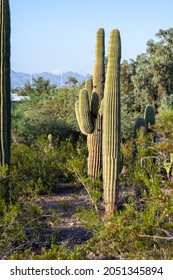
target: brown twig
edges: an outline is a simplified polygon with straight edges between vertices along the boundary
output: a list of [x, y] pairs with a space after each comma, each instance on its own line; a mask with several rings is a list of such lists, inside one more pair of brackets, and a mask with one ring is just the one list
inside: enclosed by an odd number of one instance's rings
[[149, 235], [138, 235], [139, 237], [146, 238], [160, 239], [168, 241], [173, 241], [173, 235], [172, 237], [168, 236], [170, 237], [165, 237], [154, 235], [155, 236]]

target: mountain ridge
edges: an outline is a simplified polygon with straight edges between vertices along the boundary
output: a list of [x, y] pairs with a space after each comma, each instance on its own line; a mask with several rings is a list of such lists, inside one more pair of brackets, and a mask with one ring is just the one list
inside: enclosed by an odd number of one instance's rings
[[11, 88], [23, 88], [27, 82], [30, 82], [32, 85], [32, 80], [33, 78], [36, 79], [39, 77], [43, 77], [43, 79], [51, 81], [50, 82], [50, 84], [54, 84], [58, 87], [64, 86], [69, 80], [69, 77], [71, 77], [75, 78], [78, 82], [79, 85], [87, 79], [87, 76], [84, 76], [75, 72], [69, 71], [58, 75], [50, 73], [51, 72], [45, 72], [30, 74], [25, 73], [21, 72], [17, 72], [13, 70], [11, 70]]

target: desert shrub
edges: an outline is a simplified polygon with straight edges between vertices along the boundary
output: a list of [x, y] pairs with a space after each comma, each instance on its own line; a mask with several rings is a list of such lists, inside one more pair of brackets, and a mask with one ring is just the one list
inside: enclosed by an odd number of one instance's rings
[[39, 197], [40, 188], [42, 188], [42, 184], [39, 179], [37, 182], [31, 179], [25, 180], [19, 177], [16, 171], [12, 170], [10, 178], [7, 176], [1, 176], [0, 185], [0, 246], [0, 259], [10, 259], [14, 255], [20, 254], [26, 250], [31, 251], [41, 251], [42, 246], [51, 243], [54, 239], [54, 234], [52, 231], [50, 234], [50, 227], [51, 223], [59, 218], [58, 214], [46, 215], [43, 211], [40, 203], [40, 195]]
[[45, 95], [44, 94], [31, 96], [31, 99], [16, 104], [12, 108], [12, 138], [15, 143], [23, 143], [30, 144], [34, 141], [42, 134], [48, 134], [50, 133], [54, 135], [54, 137], [58, 137], [62, 140], [64, 140], [68, 137], [73, 137], [75, 140], [79, 135], [79, 131], [74, 110], [75, 106], [75, 102], [77, 98], [76, 89], [72, 88], [66, 88], [68, 89], [59, 90], [55, 91], [53, 96]]
[[[22, 182], [26, 182], [32, 180], [36, 183], [41, 181], [42, 191], [45, 192], [56, 192], [58, 185], [58, 183], [62, 181], [65, 182], [75, 181], [75, 178], [72, 172], [68, 169], [66, 164], [69, 159], [74, 157], [77, 152], [76, 151], [75, 145], [71, 139], [67, 139], [63, 141], [55, 141], [56, 145], [51, 147], [46, 135], [41, 136], [30, 146], [24, 144], [12, 145], [11, 158], [11, 172], [12, 176], [18, 177], [18, 183], [22, 185]], [[15, 193], [16, 191], [14, 186]]]
[[[83, 220], [85, 227], [89, 229], [94, 236], [83, 244], [69, 247], [58, 246], [54, 243], [48, 250], [44, 249], [42, 250], [41, 254], [34, 254], [32, 259], [64, 259], [68, 260], [73, 259], [88, 259], [93, 258], [97, 259], [101, 256], [106, 256], [107, 259], [147, 259], [164, 260], [173, 259], [173, 252], [172, 233], [173, 222], [172, 218], [173, 214], [172, 200], [172, 196], [166, 194], [164, 190], [158, 187], [158, 185], [145, 178], [145, 176], [139, 178], [139, 169], [135, 179], [135, 183], [139, 182], [146, 186], [151, 191], [142, 193], [142, 196], [137, 199], [131, 199], [128, 203], [124, 203], [123, 208], [110, 217], [109, 220], [104, 220], [101, 214], [93, 209], [89, 209], [82, 207], [78, 207], [79, 217]], [[138, 170], [134, 170], [135, 174]], [[142, 170], [140, 169], [140, 174]]]
[[[80, 218], [84, 220], [84, 225], [93, 232], [93, 237], [82, 246], [73, 251], [73, 256], [75, 256], [75, 252], [81, 251], [82, 258], [87, 259], [94, 256], [97, 259], [101, 254], [111, 259], [173, 259], [172, 229], [173, 225], [173, 187], [164, 174], [160, 173], [161, 168], [159, 159], [160, 154], [156, 143], [151, 143], [148, 138], [150, 145], [143, 147], [139, 147], [135, 163], [130, 165], [126, 164], [128, 171], [128, 178], [123, 178], [122, 180], [127, 180], [126, 188], [130, 190], [134, 191], [134, 195], [129, 197], [131, 198], [126, 201], [126, 193], [124, 193], [124, 199], [123, 203], [116, 213], [108, 220], [103, 220], [96, 210], [79, 209]], [[129, 162], [131, 159], [126, 156]], [[155, 157], [159, 160], [155, 162]], [[121, 180], [120, 184], [124, 184]]]
[[[111, 259], [172, 259], [173, 257], [172, 229], [173, 225], [173, 207], [172, 202], [173, 196], [172, 185], [162, 176], [160, 176], [160, 169], [159, 164], [153, 164], [152, 159], [148, 157], [142, 166], [140, 161], [130, 169], [127, 188], [138, 190], [133, 197], [131, 196], [129, 200], [124, 199], [123, 206], [108, 220], [98, 219], [94, 226], [88, 217], [91, 216], [90, 210], [85, 209], [80, 212], [80, 217], [83, 217], [86, 226], [92, 231], [94, 236], [81, 248], [81, 252], [86, 251], [85, 258], [89, 258], [90, 255], [96, 258], [102, 255], [106, 256]], [[98, 216], [96, 211], [93, 222]]]

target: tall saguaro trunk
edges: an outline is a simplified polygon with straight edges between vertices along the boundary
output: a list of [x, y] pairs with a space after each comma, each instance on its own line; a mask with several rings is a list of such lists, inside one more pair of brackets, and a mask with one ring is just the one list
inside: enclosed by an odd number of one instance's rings
[[121, 48], [120, 35], [118, 29], [113, 29], [110, 35], [109, 43], [107, 73], [106, 78], [104, 95], [103, 112], [103, 181], [104, 193], [105, 213], [108, 217], [111, 214], [113, 214], [116, 208], [116, 203], [118, 198], [119, 184], [119, 175], [120, 153], [120, 68]]
[[[87, 138], [88, 152], [88, 175], [95, 179], [98, 177], [102, 167], [102, 116], [98, 113], [96, 118], [94, 120], [94, 126], [95, 128], [92, 134], [88, 134]], [[101, 102], [103, 98], [105, 79], [105, 67], [104, 63], [105, 57], [105, 45], [104, 40], [105, 38], [104, 29], [100, 28], [97, 33], [96, 40], [95, 57], [95, 62], [93, 74], [93, 95], [97, 95], [98, 99], [98, 107], [100, 107]]]
[[82, 89], [79, 94], [79, 101], [76, 102], [75, 107], [76, 115], [79, 126], [82, 133], [87, 135], [88, 157], [88, 175], [94, 179], [98, 178], [101, 171], [102, 163], [102, 117], [99, 113], [99, 109], [103, 98], [105, 78], [105, 65], [104, 61], [105, 51], [105, 45], [104, 41], [105, 35], [103, 28], [99, 28], [97, 32], [96, 39], [96, 49], [95, 51], [96, 55], [94, 68], [93, 79], [93, 84], [91, 79], [86, 80], [85, 89]]
[[0, 162], [2, 166], [6, 165], [10, 166], [10, 148], [11, 128], [11, 108], [10, 85], [10, 9], [8, 0], [0, 0]]

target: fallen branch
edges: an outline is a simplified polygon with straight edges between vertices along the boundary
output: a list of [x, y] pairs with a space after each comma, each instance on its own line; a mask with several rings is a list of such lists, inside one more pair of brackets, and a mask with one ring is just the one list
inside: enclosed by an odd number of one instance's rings
[[163, 232], [168, 236], [166, 237], [171, 237], [172, 239], [172, 236], [170, 232], [164, 229], [158, 228], [155, 229], [162, 232]]
[[147, 235], [138, 235], [139, 237], [146, 238], [160, 239], [169, 241], [173, 241], [173, 236], [171, 237], [165, 237], [154, 235], [155, 236]]

